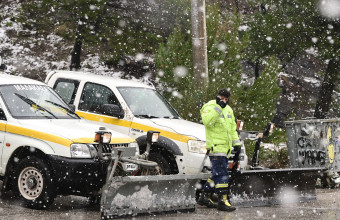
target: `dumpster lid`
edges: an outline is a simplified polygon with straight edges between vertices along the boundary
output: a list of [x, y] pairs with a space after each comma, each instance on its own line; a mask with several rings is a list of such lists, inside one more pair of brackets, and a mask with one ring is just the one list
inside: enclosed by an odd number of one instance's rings
[[340, 118], [323, 119], [307, 118], [308, 119], [295, 120], [289, 121], [285, 121], [284, 123], [285, 125], [290, 124], [307, 123], [323, 123], [336, 122], [340, 122]]

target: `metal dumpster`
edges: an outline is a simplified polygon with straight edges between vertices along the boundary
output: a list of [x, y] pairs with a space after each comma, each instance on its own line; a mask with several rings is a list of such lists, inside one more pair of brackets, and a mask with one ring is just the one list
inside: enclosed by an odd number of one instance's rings
[[315, 167], [326, 168], [327, 176], [336, 184], [340, 183], [340, 179], [338, 175], [340, 171], [340, 145], [339, 141], [340, 135], [340, 118], [336, 118], [332, 119], [309, 119], [289, 121], [285, 122], [287, 138], [287, 143], [289, 154], [290, 166], [294, 168], [304, 168]]

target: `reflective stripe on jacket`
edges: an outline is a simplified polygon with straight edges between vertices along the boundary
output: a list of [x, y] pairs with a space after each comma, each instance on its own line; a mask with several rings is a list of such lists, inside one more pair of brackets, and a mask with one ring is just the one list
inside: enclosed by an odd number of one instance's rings
[[205, 126], [206, 136], [206, 145], [207, 149], [210, 149], [210, 155], [215, 155], [228, 156], [231, 152], [232, 147], [237, 145], [241, 145], [236, 128], [236, 124], [234, 115], [233, 111], [229, 105], [222, 109], [216, 102], [216, 100], [211, 100], [202, 107], [201, 112], [202, 121]]

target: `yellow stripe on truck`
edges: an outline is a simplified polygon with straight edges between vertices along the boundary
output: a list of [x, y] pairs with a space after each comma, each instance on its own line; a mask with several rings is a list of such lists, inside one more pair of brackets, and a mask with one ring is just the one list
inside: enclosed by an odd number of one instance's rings
[[136, 129], [145, 131], [146, 132], [150, 130], [157, 131], [161, 132], [161, 136], [167, 137], [167, 138], [179, 141], [186, 143], [189, 141], [187, 140], [192, 140], [193, 138], [183, 135], [168, 131], [145, 125], [133, 122], [131, 123], [130, 121], [119, 119], [114, 118], [107, 116], [100, 115], [91, 113], [76, 111], [76, 112], [79, 116], [84, 118], [88, 120], [105, 123], [107, 124], [111, 124], [130, 128], [130, 124], [132, 129]]
[[77, 115], [84, 118], [88, 120], [100, 122], [108, 124], [112, 124], [125, 127], [130, 127], [131, 122], [129, 121], [119, 119], [106, 116], [99, 115], [95, 114], [92, 114], [84, 112], [76, 111]]
[[132, 124], [132, 128], [136, 129], [143, 130], [146, 132], [150, 130], [158, 131], [162, 133], [160, 135], [168, 138], [171, 139], [179, 141], [186, 143], [189, 141], [187, 140], [192, 140], [193, 138], [185, 136], [186, 135], [182, 135], [172, 132], [168, 132], [170, 131], [163, 130], [149, 126], [148, 126], [133, 122]]
[[0, 131], [5, 131], [6, 125], [5, 123], [0, 123]]
[[55, 143], [69, 147], [73, 142], [69, 139], [68, 139], [58, 136], [43, 132], [30, 129], [12, 125], [8, 124], [7, 124], [6, 128], [6, 132], [12, 133], [33, 138], [47, 141]]
[[[21, 127], [8, 124], [0, 123], [0, 131], [5, 131], [11, 133], [29, 137], [42, 140], [51, 142], [69, 147], [73, 143], [94, 143], [94, 138], [81, 138], [69, 139], [59, 136], [54, 135], [47, 133], [26, 128]], [[136, 141], [132, 138], [112, 138], [110, 143], [114, 144], [115, 143], [129, 143], [134, 142]]]

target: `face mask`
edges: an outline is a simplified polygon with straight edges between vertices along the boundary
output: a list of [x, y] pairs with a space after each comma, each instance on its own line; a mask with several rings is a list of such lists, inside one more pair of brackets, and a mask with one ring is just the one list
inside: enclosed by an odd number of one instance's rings
[[216, 103], [218, 104], [221, 99], [217, 96], [216, 97]]
[[223, 102], [217, 95], [216, 97], [216, 102], [219, 106], [220, 105], [221, 108], [225, 108], [227, 104], [228, 103]]

